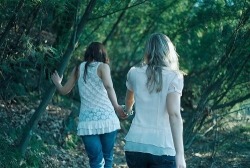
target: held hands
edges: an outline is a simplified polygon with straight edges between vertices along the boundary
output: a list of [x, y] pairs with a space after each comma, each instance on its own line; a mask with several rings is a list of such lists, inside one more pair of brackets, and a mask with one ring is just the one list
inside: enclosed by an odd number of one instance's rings
[[134, 111], [132, 110], [132, 106], [130, 110], [129, 111], [126, 107], [126, 105], [122, 105], [123, 111], [127, 116], [132, 115], [133, 115]]
[[124, 119], [126, 119], [128, 117], [124, 112], [122, 106], [118, 105], [119, 106], [115, 107], [116, 114], [117, 114], [119, 118]]
[[59, 76], [57, 71], [56, 71], [52, 74], [51, 78], [54, 84], [57, 86], [61, 84], [63, 77], [64, 76], [61, 77]]

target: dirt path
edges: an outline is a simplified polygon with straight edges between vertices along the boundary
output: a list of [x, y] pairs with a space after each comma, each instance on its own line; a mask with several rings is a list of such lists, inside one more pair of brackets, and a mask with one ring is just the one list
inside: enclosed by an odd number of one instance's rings
[[[75, 134], [65, 133], [65, 120], [70, 113], [70, 110], [61, 108], [57, 106], [49, 105], [39, 122], [37, 127], [32, 137], [33, 141], [30, 142], [30, 146], [27, 151], [28, 155], [26, 160], [18, 164], [22, 167], [26, 167], [28, 160], [32, 162], [33, 158], [39, 161], [42, 168], [89, 168], [88, 161], [84, 147], [80, 139]], [[230, 167], [239, 168], [248, 167], [250, 164], [250, 127], [246, 125], [245, 127], [225, 128], [219, 135], [223, 141], [217, 142], [218, 147], [216, 150], [216, 157], [211, 158], [211, 152], [213, 148], [213, 135], [200, 138], [193, 144], [192, 148], [185, 152], [187, 164], [187, 167], [192, 168], [201, 168], [205, 167], [218, 168], [232, 168]], [[29, 120], [35, 111], [36, 107], [30, 104], [27, 106], [22, 104], [20, 105], [16, 105], [12, 104], [7, 106], [0, 103], [0, 119], [1, 123], [0, 128], [1, 129], [0, 136], [8, 141], [11, 145], [15, 140], [10, 138], [13, 134], [18, 132]], [[114, 150], [114, 168], [127, 168], [123, 148], [125, 143], [124, 139], [126, 132], [127, 121], [122, 121], [121, 124], [122, 128], [118, 133], [117, 139]], [[43, 152], [35, 149], [41, 145], [44, 150]], [[6, 168], [8, 168], [8, 164], [4, 163]], [[5, 152], [0, 149], [1, 154]], [[1, 160], [0, 161], [0, 165], [2, 165]]]

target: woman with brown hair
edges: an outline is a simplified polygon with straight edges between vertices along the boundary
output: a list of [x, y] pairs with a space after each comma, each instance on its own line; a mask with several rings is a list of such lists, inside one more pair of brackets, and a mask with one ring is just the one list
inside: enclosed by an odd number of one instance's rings
[[65, 94], [69, 93], [77, 81], [81, 100], [81, 104], [77, 131], [77, 135], [81, 136], [87, 153], [89, 158], [89, 163], [91, 168], [111, 168], [113, 159], [113, 149], [116, 137], [117, 131], [120, 127], [120, 123], [115, 111], [122, 118], [126, 116], [123, 112], [122, 107], [118, 104], [116, 94], [114, 90], [109, 67], [107, 53], [103, 45], [98, 42], [92, 42], [87, 48], [83, 61], [78, 68], [74, 68], [68, 80], [63, 87], [61, 84], [62, 79], [56, 71], [52, 76], [52, 80], [60, 93]]

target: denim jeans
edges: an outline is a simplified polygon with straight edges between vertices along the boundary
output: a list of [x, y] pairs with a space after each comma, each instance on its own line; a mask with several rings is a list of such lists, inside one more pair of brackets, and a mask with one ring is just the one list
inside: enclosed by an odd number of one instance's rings
[[88, 135], [82, 136], [82, 139], [85, 146], [85, 149], [87, 153], [89, 159], [89, 163], [91, 168], [112, 168], [113, 158], [113, 150], [116, 137], [117, 133], [117, 131], [114, 131], [114, 132], [102, 134], [94, 135]]
[[175, 159], [175, 157], [173, 156], [161, 155], [163, 156], [154, 155], [147, 153], [135, 152], [125, 151], [126, 159], [127, 164], [129, 168], [176, 168]]

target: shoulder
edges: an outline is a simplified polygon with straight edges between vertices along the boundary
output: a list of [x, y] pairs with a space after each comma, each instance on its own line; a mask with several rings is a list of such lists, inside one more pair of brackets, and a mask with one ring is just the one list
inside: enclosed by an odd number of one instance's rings
[[176, 78], [183, 79], [183, 73], [181, 71], [168, 69], [169, 68], [164, 68], [163, 70], [163, 74], [172, 76]]
[[173, 71], [173, 72], [176, 77], [177, 78], [181, 80], [183, 80], [183, 73], [182, 73], [179, 71]]
[[132, 74], [136, 74], [134, 73], [138, 70], [137, 69], [136, 67], [131, 67], [128, 72], [127, 75], [128, 77], [132, 75]]
[[98, 66], [98, 70], [103, 71], [101, 72], [106, 71], [110, 71], [110, 67], [107, 63], [103, 63], [101, 62]]
[[77, 67], [77, 69], [81, 70], [84, 66], [85, 66], [86, 62], [81, 62]]
[[173, 71], [172, 74], [173, 72], [172, 82], [177, 83], [182, 87], [184, 86], [182, 86], [184, 81], [183, 74], [181, 72], [177, 71]]
[[173, 75], [171, 83], [172, 81], [172, 85], [173, 84], [178, 88], [181, 90], [183, 89], [184, 81], [183, 74], [181, 72], [177, 71], [173, 71]]
[[79, 66], [82, 66], [86, 64], [85, 60], [84, 62], [81, 62]]
[[146, 69], [146, 67], [144, 66], [140, 67], [136, 66], [134, 66], [130, 68], [129, 73], [138, 72], [147, 70]]
[[131, 67], [129, 71], [135, 71], [139, 68], [132, 66], [134, 67]]
[[104, 63], [100, 62], [98, 66], [101, 68], [110, 68], [108, 64], [106, 63]]

